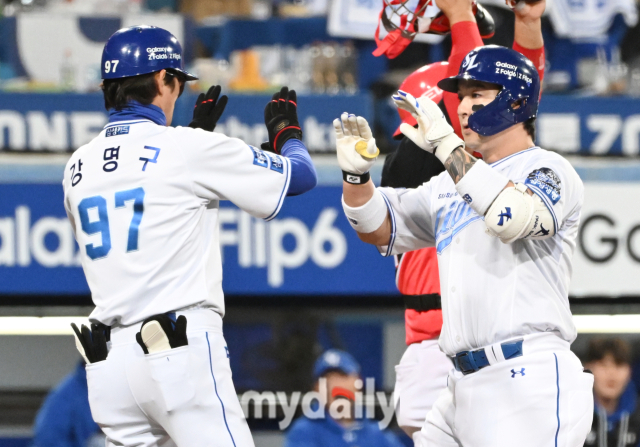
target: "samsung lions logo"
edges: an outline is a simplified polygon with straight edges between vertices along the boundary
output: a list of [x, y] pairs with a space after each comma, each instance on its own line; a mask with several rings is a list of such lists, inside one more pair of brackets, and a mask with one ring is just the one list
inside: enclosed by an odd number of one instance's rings
[[504, 220], [505, 218], [507, 222], [509, 220], [513, 217], [512, 216], [510, 207], [505, 207], [505, 211], [498, 215], [499, 218], [500, 216], [500, 219], [498, 223], [499, 226], [503, 226], [503, 225], [505, 221]]
[[463, 62], [462, 67], [467, 71], [472, 69], [478, 67], [478, 64], [475, 64], [475, 59], [477, 55], [477, 53], [472, 55], [469, 52], [465, 58]]

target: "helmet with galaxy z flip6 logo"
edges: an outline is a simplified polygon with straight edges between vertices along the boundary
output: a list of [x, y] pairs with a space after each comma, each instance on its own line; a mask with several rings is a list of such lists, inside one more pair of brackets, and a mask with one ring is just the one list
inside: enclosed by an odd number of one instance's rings
[[140, 25], [132, 27], [120, 29], [110, 37], [103, 49], [101, 71], [102, 79], [115, 79], [152, 73], [165, 69], [173, 70], [184, 75], [186, 80], [194, 80], [199, 79], [184, 69], [183, 53], [182, 48], [177, 38], [166, 30], [153, 26]]
[[484, 136], [494, 135], [514, 125], [536, 117], [538, 108], [540, 93], [540, 81], [538, 73], [533, 63], [517, 51], [502, 46], [491, 45], [475, 48], [466, 56], [460, 68], [457, 76], [446, 78], [440, 81], [438, 85], [442, 90], [457, 93], [459, 80], [479, 81], [495, 84], [501, 87], [500, 92], [492, 102], [477, 110], [468, 118], [469, 127], [475, 132]]

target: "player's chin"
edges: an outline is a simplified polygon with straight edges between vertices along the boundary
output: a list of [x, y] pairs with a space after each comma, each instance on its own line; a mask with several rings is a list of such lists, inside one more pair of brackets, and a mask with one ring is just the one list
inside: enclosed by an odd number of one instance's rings
[[478, 147], [480, 143], [480, 139], [479, 135], [475, 132], [468, 128], [463, 128], [462, 131], [462, 135], [465, 142], [466, 147], [474, 149]]

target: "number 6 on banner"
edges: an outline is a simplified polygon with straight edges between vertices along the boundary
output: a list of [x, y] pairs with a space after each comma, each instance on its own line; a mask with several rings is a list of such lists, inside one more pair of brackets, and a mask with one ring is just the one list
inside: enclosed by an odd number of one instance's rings
[[[83, 232], [90, 236], [99, 233], [101, 234], [102, 242], [100, 246], [95, 246], [92, 242], [85, 245], [87, 256], [93, 260], [103, 258], [107, 256], [111, 249], [111, 239], [106, 199], [101, 196], [93, 196], [82, 200], [78, 206], [79, 215]], [[141, 222], [144, 209], [143, 201], [144, 201], [145, 192], [143, 188], [137, 188], [115, 193], [115, 204], [116, 208], [121, 208], [125, 206], [126, 202], [133, 201], [133, 217], [130, 224], [128, 236], [127, 252], [138, 251], [139, 227]], [[90, 210], [97, 210], [97, 220], [96, 215], [90, 216]]]

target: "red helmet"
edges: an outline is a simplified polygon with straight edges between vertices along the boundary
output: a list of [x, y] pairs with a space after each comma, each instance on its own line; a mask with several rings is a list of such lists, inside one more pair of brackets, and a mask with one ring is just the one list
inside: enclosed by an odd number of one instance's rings
[[[409, 75], [400, 85], [399, 89], [409, 93], [416, 98], [426, 95], [430, 99], [437, 103], [441, 101], [443, 96], [443, 91], [436, 85], [439, 81], [447, 77], [448, 62], [437, 62], [420, 68]], [[408, 112], [398, 108], [398, 112], [402, 122], [414, 126], [418, 124], [415, 118]], [[394, 138], [401, 136], [400, 127], [394, 132]]]
[[[383, 8], [380, 13], [378, 25], [374, 35], [377, 46], [372, 55], [379, 56], [385, 54], [389, 59], [393, 59], [403, 52], [412, 41], [418, 33], [430, 33], [440, 35], [450, 32], [450, 25], [449, 20], [437, 6], [435, 0], [383, 0]], [[493, 18], [487, 10], [473, 0], [473, 11], [480, 34], [483, 40], [494, 36], [495, 26]], [[387, 32], [383, 40], [379, 38], [381, 23]]]

